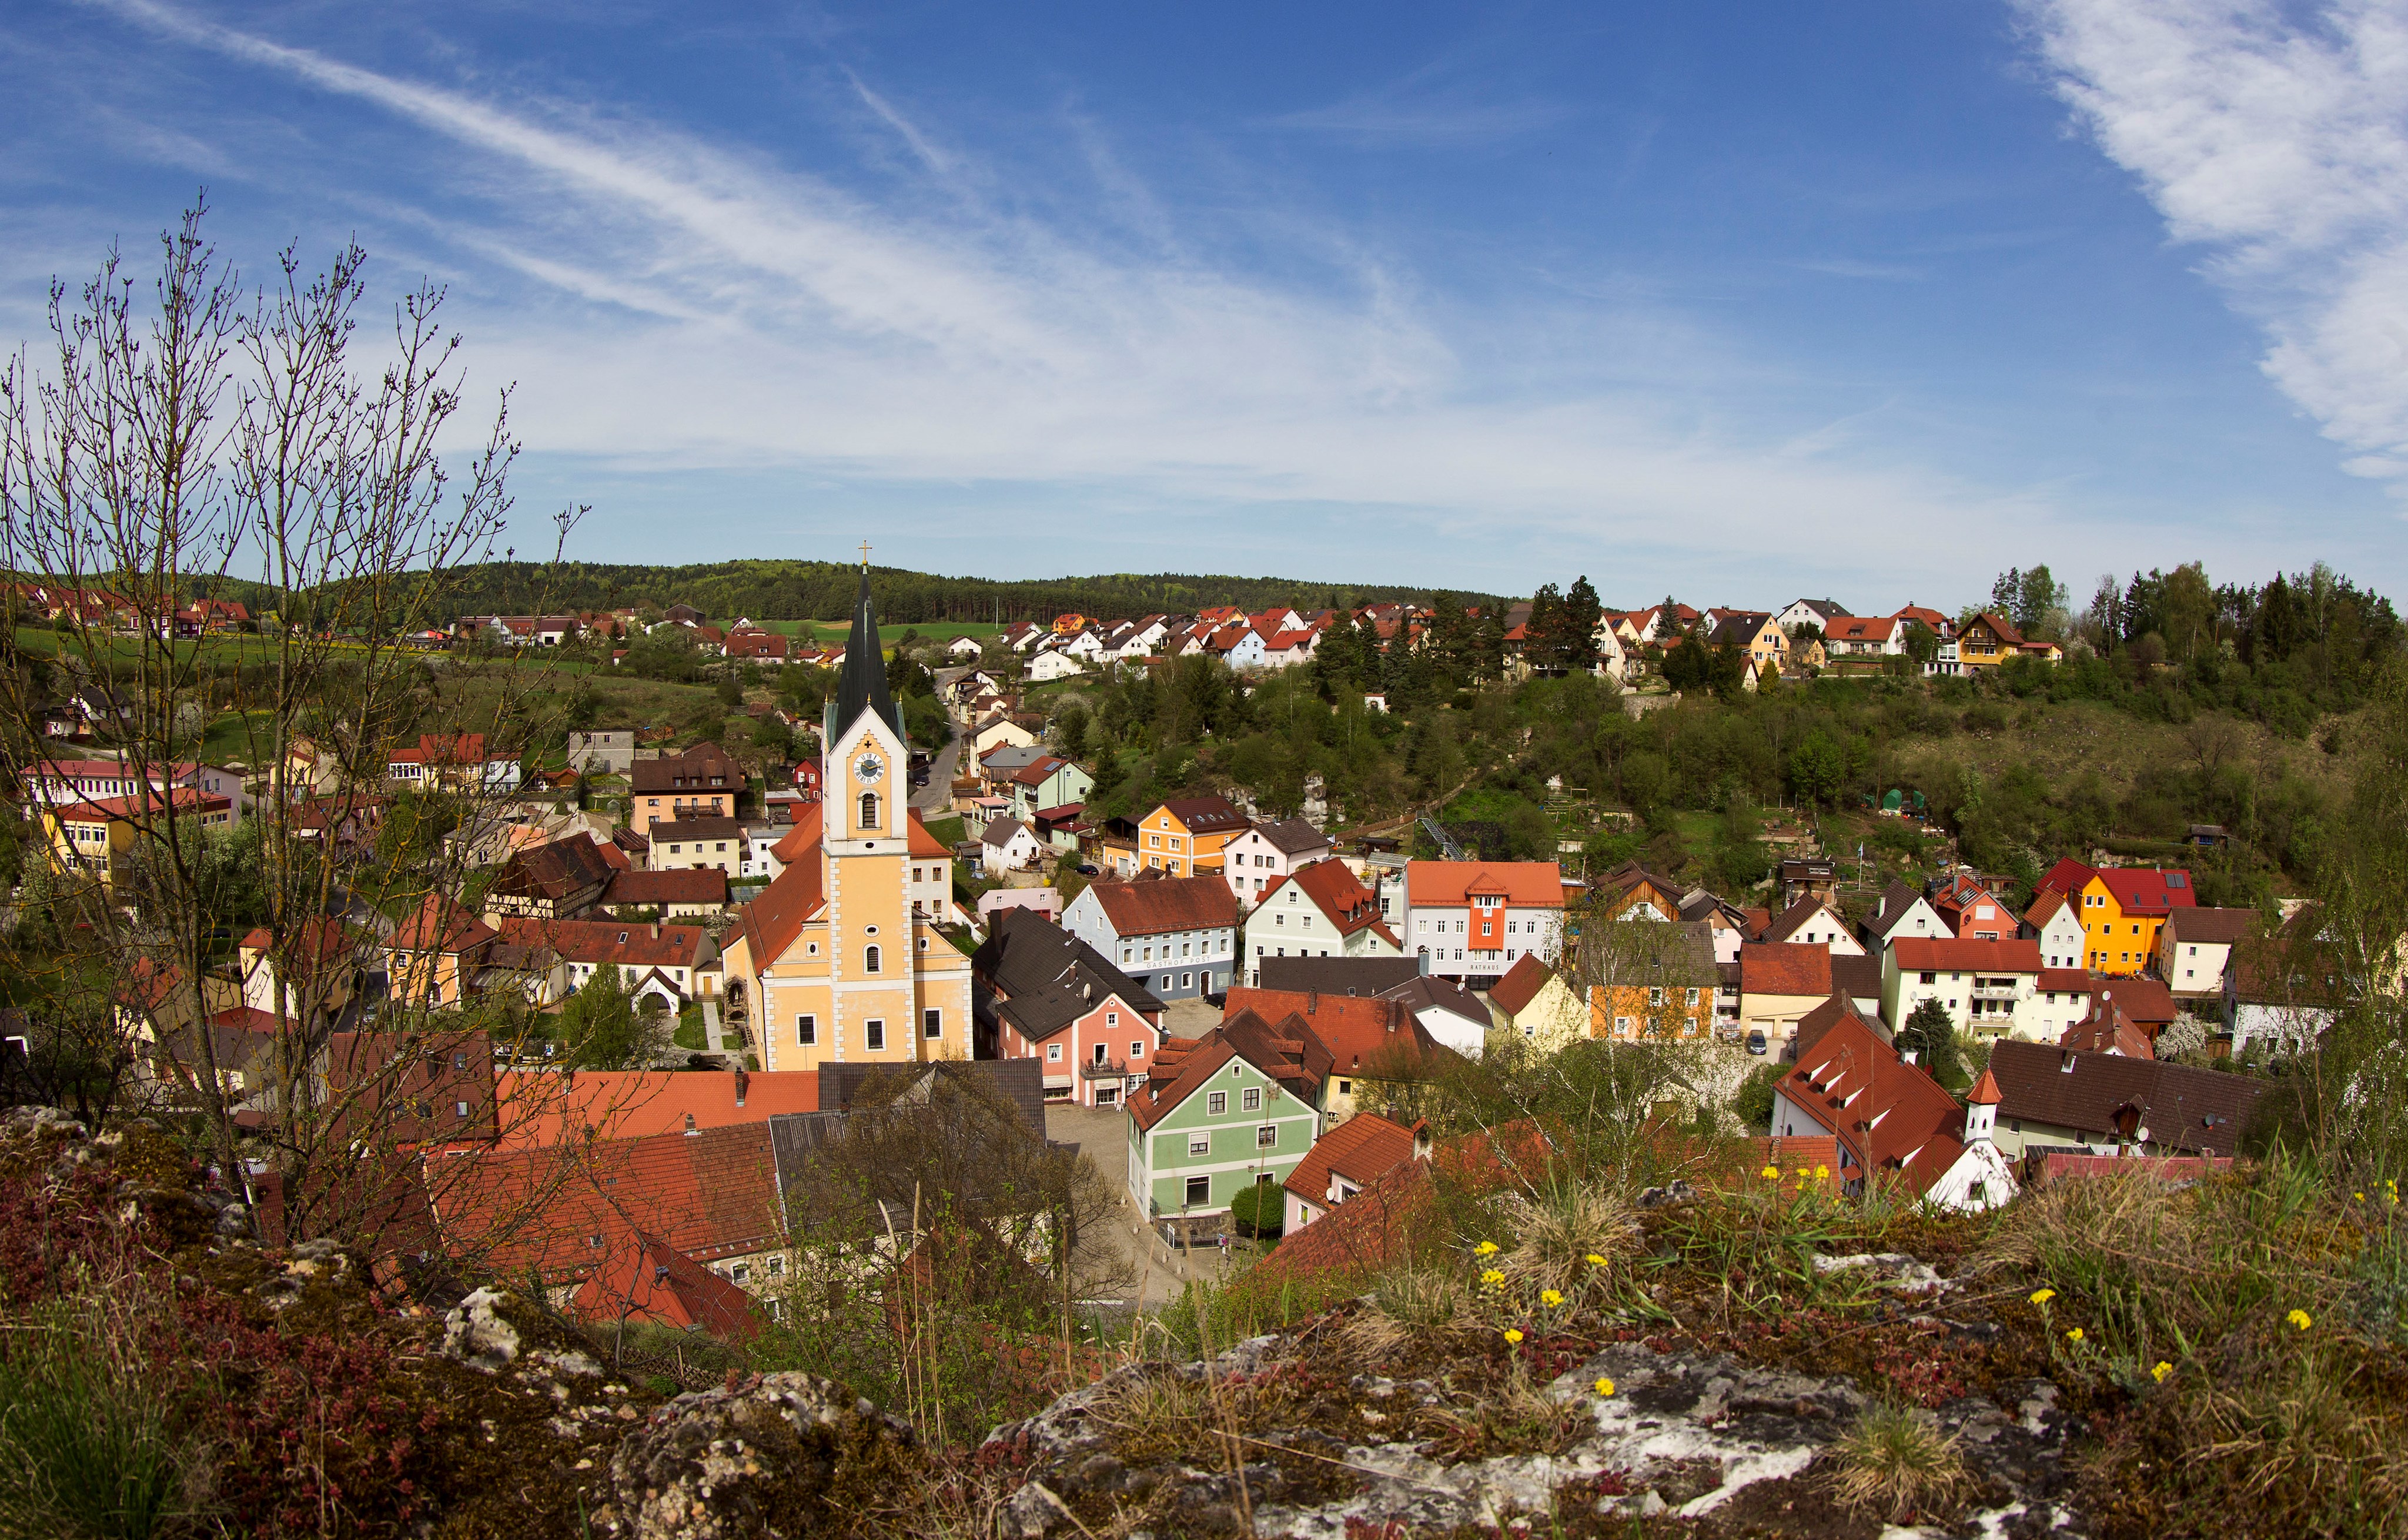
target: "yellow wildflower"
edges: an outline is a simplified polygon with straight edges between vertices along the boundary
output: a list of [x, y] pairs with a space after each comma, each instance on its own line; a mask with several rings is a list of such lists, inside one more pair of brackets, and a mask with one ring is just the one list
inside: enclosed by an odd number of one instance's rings
[[1608, 1260], [1604, 1256], [1590, 1252], [1585, 1259], [1590, 1264], [1600, 1267], [1609, 1265]]
[[1802, 1167], [1796, 1170], [1796, 1175], [1799, 1179], [1803, 1180], [1808, 1178], [1810, 1174], [1809, 1171]]
[[2161, 1360], [2154, 1366], [2151, 1372], [2155, 1381], [2161, 1384], [2172, 1371], [2172, 1367], [2170, 1362]]
[[1828, 1166], [1819, 1165], [1814, 1169], [1813, 1175], [1816, 1180], [1828, 1180], [1829, 1173]]
[[2077, 1326], [2067, 1331], [2065, 1334], [2070, 1341], [2079, 1343], [2085, 1340], [2085, 1332], [2083, 1328]]
[[1612, 1396], [1615, 1391], [1614, 1381], [1609, 1376], [1599, 1376], [1594, 1383], [1594, 1388], [1597, 1393], [1602, 1396]]
[[2029, 1297], [2029, 1302], [2037, 1305], [2046, 1303], [2055, 1297], [2055, 1289], [2047, 1288], [2042, 1288], [2033, 1292]]
[[1492, 1241], [1484, 1240], [1475, 1246], [1475, 1255], [1484, 1258], [1495, 1255], [1499, 1249], [1497, 1244]]
[[2355, 1202], [2365, 1202], [2365, 1196], [2362, 1191], [2353, 1192], [2353, 1198]]
[[1490, 1269], [1480, 1274], [1480, 1281], [1483, 1286], [1490, 1288], [1501, 1287], [1505, 1280], [1505, 1276], [1499, 1270]]
[[1524, 1340], [1524, 1333], [1517, 1329], [1509, 1328], [1502, 1334], [1509, 1345], [1517, 1345]]
[[1550, 1308], [1560, 1306], [1564, 1297], [1560, 1292], [1551, 1288], [1542, 1291], [1540, 1297], [1542, 1304]]
[[1779, 1169], [1768, 1165], [1761, 1173], [1763, 1179], [1778, 1181], [1780, 1174]]
[[2301, 1331], [2309, 1330], [2313, 1323], [2312, 1318], [2305, 1310], [2294, 1308], [2285, 1317], [2287, 1322]]

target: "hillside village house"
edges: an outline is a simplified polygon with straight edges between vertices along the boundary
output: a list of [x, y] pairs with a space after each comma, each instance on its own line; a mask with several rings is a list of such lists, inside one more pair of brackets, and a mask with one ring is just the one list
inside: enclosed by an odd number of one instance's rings
[[1169, 1000], [1219, 993], [1230, 987], [1238, 962], [1240, 906], [1218, 873], [1208, 876], [1093, 883], [1071, 901], [1062, 917], [1064, 928], [1089, 944], [1161, 999]]
[[515, 956], [501, 960], [504, 971], [524, 974], [534, 1005], [551, 1005], [589, 984], [601, 971], [615, 970], [622, 988], [640, 1005], [648, 1000], [673, 1014], [694, 1000], [721, 999], [725, 972], [719, 946], [701, 925], [623, 922], [613, 919], [552, 920], [517, 915], [496, 922], [496, 950], [511, 948]]
[[1905, 655], [1906, 625], [1896, 617], [1833, 616], [1825, 627], [1823, 643], [1827, 658], [1834, 665], [1860, 659], [1872, 660]]
[[2161, 928], [2155, 961], [2157, 972], [2179, 998], [2220, 1003], [2226, 988], [2226, 976], [2234, 948], [2254, 934], [2260, 920], [2257, 911], [2240, 908], [2175, 908]]
[[1243, 904], [1256, 902], [1271, 885], [1292, 872], [1330, 856], [1335, 848], [1329, 838], [1303, 818], [1291, 818], [1254, 826], [1228, 842], [1224, 849], [1226, 873], [1233, 891]]
[[1941, 882], [1930, 896], [1932, 906], [1951, 933], [1961, 939], [1986, 941], [2017, 939], [2018, 923], [2015, 914], [1976, 877], [1960, 871]]
[[1752, 671], [1770, 665], [1779, 669], [1788, 661], [1789, 644], [1787, 634], [1767, 612], [1735, 612], [1724, 615], [1714, 627], [1710, 644], [1715, 651], [1733, 650], [1744, 655]]
[[459, 1005], [469, 998], [475, 974], [498, 932], [442, 893], [431, 893], [384, 941], [389, 996], [401, 1002], [437, 1007]]
[[1979, 1212], [2010, 1202], [2019, 1188], [2012, 1169], [1994, 1140], [1997, 1091], [1985, 1074], [1964, 1108], [1922, 1068], [1910, 1063], [1868, 1023], [1840, 1001], [1831, 1001], [1799, 1038], [1797, 1068], [1777, 1083], [1770, 1129], [1773, 1138], [1831, 1136], [1839, 1142], [1842, 1188], [1854, 1197], [1877, 1185], [1893, 1184], [1936, 1206]]
[[908, 741], [886, 684], [867, 573], [864, 569], [844, 667], [823, 725], [826, 797], [808, 806], [776, 849], [784, 869], [757, 898], [741, 907], [726, 940], [728, 986], [738, 1012], [754, 1012], [765, 1070], [805, 1069], [827, 1062], [894, 1065], [973, 1058], [971, 961], [934, 927], [950, 899], [952, 854], [923, 827], [907, 799]]
[[1984, 1038], [2040, 1035], [2042, 1016], [2031, 1010], [2044, 966], [2038, 942], [1962, 940], [1951, 937], [1928, 940], [1902, 938], [1885, 954], [1882, 986], [1883, 1015], [1895, 1030], [1925, 1000], [1940, 1000], [1956, 1030]]
[[1319, 1044], [1282, 1035], [1249, 1011], [1226, 1021], [1198, 1039], [1167, 1039], [1148, 1078], [1128, 1101], [1127, 1182], [1132, 1200], [1148, 1219], [1219, 1219], [1239, 1191], [1260, 1185], [1279, 1189], [1307, 1154], [1319, 1134], [1321, 1118], [1314, 1107], [1326, 1066], [1308, 1068], [1306, 1054], [1321, 1057]]
[[1801, 897], [1770, 923], [1761, 939], [1767, 943], [1821, 945], [1835, 957], [1863, 957], [1868, 952], [1847, 923], [1829, 902], [1814, 897]]
[[604, 891], [600, 904], [609, 910], [653, 910], [664, 919], [709, 919], [726, 910], [730, 896], [728, 874], [713, 867], [666, 871], [630, 870], [614, 872]]
[[999, 912], [993, 929], [972, 958], [979, 1051], [1002, 1058], [1034, 1058], [1041, 1063], [1045, 1099], [1092, 1107], [1120, 1106], [1131, 1087], [1145, 1081], [1160, 1042], [1164, 1002], [1120, 971], [1093, 947], [1053, 924], [1045, 915], [1023, 907]]
[[1162, 870], [1172, 877], [1185, 878], [1209, 872], [1219, 875], [1225, 869], [1224, 852], [1230, 842], [1252, 827], [1251, 822], [1223, 797], [1212, 796], [1168, 800], [1146, 815], [1140, 823], [1139, 848], [1146, 868]]
[[1414, 861], [1407, 864], [1404, 943], [1417, 956], [1426, 956], [1428, 973], [1460, 980], [1501, 978], [1521, 957], [1533, 954], [1551, 963], [1561, 952], [1565, 903], [1559, 866], [1554, 862]]
[[1524, 956], [1488, 993], [1487, 1003], [1496, 1032], [1516, 1034], [1550, 1054], [1583, 1037], [1590, 1026], [1590, 1014], [1563, 976], [1533, 956]]
[[1741, 1024], [1752, 1050], [1760, 1043], [1776, 1056], [1798, 1037], [1800, 1021], [1810, 1013], [1831, 999], [1833, 957], [1828, 948], [1800, 944], [1753, 944], [1743, 947], [1739, 960]]
[[1095, 783], [1091, 773], [1068, 758], [1045, 754], [1011, 772], [999, 785], [1009, 799], [1013, 818], [1031, 819], [1038, 811], [1082, 802]]
[[2085, 957], [2089, 946], [2075, 897], [2057, 890], [2042, 891], [2024, 915], [2024, 926], [2040, 943], [2045, 968], [2085, 970]]
[[1225, 1024], [1252, 1013], [1280, 1035], [1305, 1043], [1304, 1062], [1319, 1076], [1313, 1101], [1324, 1131], [1356, 1115], [1359, 1100], [1380, 1084], [1426, 1077], [1447, 1062], [1448, 1049], [1419, 1019], [1411, 1001], [1391, 991], [1376, 996], [1340, 995], [1313, 990], [1278, 990], [1233, 986], [1225, 1004]]
[[2174, 910], [2197, 908], [2188, 871], [2130, 868], [2094, 869], [2068, 858], [2059, 861], [2039, 883], [2040, 891], [2063, 893], [2075, 901], [2086, 937], [2085, 968], [2095, 973], [2129, 976], [2148, 970], [2157, 952], [2159, 932]]
[[1015, 818], [1000, 817], [985, 823], [979, 836], [982, 868], [989, 873], [1028, 870], [1042, 861], [1047, 849], [1027, 825]]
[[689, 818], [733, 819], [746, 779], [740, 768], [717, 745], [704, 742], [681, 755], [637, 760], [631, 770], [628, 825], [636, 834], [650, 838], [652, 824]]
[[154, 828], [171, 817], [194, 828], [231, 828], [235, 817], [231, 799], [179, 786], [165, 794], [154, 792], [47, 807], [42, 813], [50, 861], [53, 871], [78, 872], [112, 886], [122, 874], [147, 828]]
[[734, 817], [692, 814], [655, 823], [646, 831], [650, 842], [647, 869], [655, 872], [702, 869], [742, 874], [749, 854], [745, 825]]
[[2114, 1155], [2202, 1155], [2229, 1158], [2238, 1153], [2241, 1136], [2268, 1082], [2257, 1077], [2197, 1069], [2134, 1056], [2073, 1051], [2051, 1043], [2001, 1042], [1994, 1049], [1986, 1072], [2000, 1091], [1997, 1141], [2009, 1159], [2019, 1159], [2035, 1148]]
[[[1712, 935], [1703, 922], [1676, 921], [1662, 925], [1629, 922], [1634, 928], [1612, 937], [1612, 960], [1603, 966], [1618, 976], [1590, 986], [1584, 1026], [1589, 1036], [1615, 1041], [1704, 1039], [1713, 1034], [1719, 967], [1713, 958]], [[1766, 1015], [1768, 1041], [1771, 1041], [1785, 1007], [1760, 994], [1757, 1002]], [[1828, 980], [1829, 954], [1802, 944], [1777, 949], [1777, 955], [1814, 954], [1823, 959], [1813, 978]], [[1492, 1010], [1504, 984], [1491, 991]], [[1742, 956], [1765, 950], [1752, 945]]]
[[569, 838], [519, 852], [509, 857], [486, 888], [481, 906], [487, 916], [523, 915], [551, 919], [574, 917], [599, 903], [617, 871], [589, 832], [580, 831]]
[[423, 734], [414, 748], [397, 749], [388, 754], [387, 779], [400, 789], [439, 789], [466, 794], [499, 795], [514, 792], [521, 784], [522, 767], [518, 755], [489, 748], [482, 733], [463, 733], [451, 735]]
[[1369, 1184], [1405, 1160], [1429, 1159], [1432, 1144], [1426, 1122], [1416, 1121], [1409, 1130], [1375, 1114], [1352, 1117], [1323, 1135], [1283, 1185], [1286, 1193], [1283, 1232], [1293, 1235], [1360, 1192]]
[[1252, 981], [1257, 982], [1263, 958], [1286, 956], [1398, 957], [1404, 952], [1400, 942], [1381, 918], [1376, 897], [1340, 860], [1329, 858], [1277, 879], [1245, 920], [1243, 950]]

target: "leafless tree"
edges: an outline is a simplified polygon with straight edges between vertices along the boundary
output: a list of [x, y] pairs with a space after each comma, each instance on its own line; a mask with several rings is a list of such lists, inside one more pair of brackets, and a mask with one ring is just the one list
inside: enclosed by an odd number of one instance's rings
[[[366, 254], [351, 245], [315, 275], [287, 248], [267, 284], [251, 287], [208, 243], [199, 202], [163, 238], [158, 278], [145, 285], [113, 248], [89, 283], [52, 283], [41, 367], [23, 350], [0, 371], [0, 556], [14, 576], [0, 677], [0, 752], [18, 774], [29, 827], [13, 962], [47, 984], [33, 1007], [36, 1083], [100, 1122], [132, 1106], [174, 1115], [232, 1182], [272, 1173], [290, 1234], [349, 1233], [387, 1222], [421, 1151], [471, 1127], [458, 1102], [492, 1114], [490, 1043], [529, 1026], [524, 1013], [475, 1015], [461, 998], [392, 1000], [365, 1036], [351, 997], [395, 924], [429, 894], [451, 897], [483, 854], [468, 840], [376, 838], [392, 752], [431, 730], [451, 749], [481, 740], [497, 756], [547, 747], [549, 669], [425, 653], [408, 639], [445, 625], [462, 567], [492, 556], [511, 511], [508, 391], [465, 455], [443, 448], [466, 410], [462, 338], [442, 325], [443, 292], [423, 284], [402, 296], [389, 338], [363, 339]], [[136, 788], [105, 849], [78, 850], [36, 792], [60, 702], [79, 698]], [[517, 780], [472, 754], [428, 768], [437, 788], [407, 803], [422, 828], [490, 827]], [[243, 830], [226, 828], [220, 804], [189, 789], [205, 759], [240, 760]], [[208, 1018], [249, 1002], [242, 1063]], [[235, 939], [249, 934], [262, 957], [246, 977], [227, 965]], [[486, 1090], [438, 1107], [437, 1094], [471, 1083]], [[239, 598], [259, 611], [247, 624], [216, 607]], [[555, 519], [555, 554], [577, 516]]]

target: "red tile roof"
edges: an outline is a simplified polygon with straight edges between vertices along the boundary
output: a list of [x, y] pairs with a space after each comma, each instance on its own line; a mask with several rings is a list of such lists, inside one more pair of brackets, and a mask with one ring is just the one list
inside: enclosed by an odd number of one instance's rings
[[762, 1122], [682, 1134], [451, 1156], [437, 1167], [437, 1202], [447, 1237], [485, 1267], [507, 1277], [534, 1274], [550, 1283], [581, 1282], [638, 1234], [654, 1236], [700, 1261], [760, 1251], [781, 1243], [781, 1229], [769, 1127]]
[[685, 1133], [690, 1116], [696, 1130], [762, 1122], [772, 1115], [819, 1111], [817, 1072], [575, 1072], [503, 1070], [495, 1076], [503, 1143], [513, 1147], [579, 1143], [591, 1138], [622, 1139]]
[[1468, 904], [1473, 896], [1499, 896], [1512, 905], [1560, 908], [1564, 902], [1560, 866], [1555, 862], [1501, 862], [1412, 860], [1407, 866], [1408, 904], [1412, 905]]
[[572, 1314], [587, 1321], [650, 1321], [682, 1330], [703, 1330], [721, 1337], [748, 1338], [761, 1328], [751, 1296], [738, 1285], [704, 1267], [669, 1244], [632, 1227], [609, 1238], [601, 1261], [593, 1268], [572, 1300]]
[[698, 925], [594, 920], [558, 920], [511, 915], [497, 921], [499, 938], [511, 946], [548, 948], [561, 957], [578, 962], [637, 968], [693, 968], [705, 966], [715, 952], [706, 928]]
[[1412, 1158], [1416, 1135], [1426, 1125], [1417, 1122], [1411, 1130], [1376, 1115], [1362, 1114], [1348, 1118], [1320, 1137], [1283, 1185], [1306, 1202], [1324, 1209], [1331, 1206], [1328, 1191], [1333, 1173], [1361, 1187], [1399, 1162]]
[[1439, 1047], [1404, 1002], [1375, 996], [1351, 996], [1232, 986], [1225, 1000], [1225, 1024], [1250, 1011], [1284, 1036], [1307, 1034], [1326, 1055], [1332, 1072], [1354, 1072], [1392, 1057], [1418, 1058]]
[[1534, 953], [1525, 953], [1489, 992], [1490, 1002], [1510, 1015], [1516, 1015], [1526, 1007], [1554, 975]]
[[1898, 1051], [1859, 1020], [1850, 1015], [1834, 1022], [1799, 1058], [1798, 1068], [1778, 1084], [1783, 1098], [1834, 1135], [1856, 1167], [1852, 1177], [1900, 1174], [1917, 1195], [1927, 1190], [1962, 1154], [1963, 1109], [1922, 1068], [1905, 1063]]
[[1989, 942], [1964, 939], [1900, 937], [1892, 944], [1898, 966], [1901, 971], [1937, 971], [1968, 972], [2040, 974], [2043, 970], [2038, 941], [2008, 941]]
[[398, 926], [387, 943], [389, 951], [463, 953], [494, 939], [497, 932], [447, 895], [431, 892], [413, 914]]
[[1283, 888], [1294, 885], [1327, 918], [1342, 939], [1367, 929], [1376, 930], [1393, 944], [1400, 945], [1382, 919], [1376, 896], [1340, 859], [1331, 856], [1281, 877], [1261, 898], [1256, 907], [1272, 902]]
[[1820, 998], [1831, 995], [1831, 959], [1828, 947], [1802, 943], [1746, 943], [1740, 949], [1741, 987], [1742, 994]]
[[2126, 914], [2154, 915], [2170, 914], [2172, 909], [2196, 907], [2196, 897], [2187, 870], [2126, 869], [2102, 869], [2096, 875]]
[[1225, 879], [1215, 874], [1182, 878], [1172, 877], [1140, 882], [1094, 882], [1087, 890], [1095, 896], [1116, 935], [1123, 938], [1192, 929], [1231, 928], [1240, 920], [1240, 903]]

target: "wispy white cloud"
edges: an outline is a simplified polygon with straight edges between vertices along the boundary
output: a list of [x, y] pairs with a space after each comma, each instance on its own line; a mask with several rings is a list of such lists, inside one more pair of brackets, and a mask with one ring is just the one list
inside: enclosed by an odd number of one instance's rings
[[1928, 275], [1924, 269], [1908, 265], [1878, 262], [1849, 258], [1829, 258], [1799, 261], [1792, 265], [1803, 270], [1831, 277], [1897, 282], [1922, 281]]
[[2264, 0], [2025, 0], [2040, 50], [2057, 73], [2057, 89], [2110, 157], [2141, 180], [2176, 239], [2206, 249], [2205, 271], [2267, 334], [2266, 374], [2351, 454], [2344, 468], [2382, 480], [2408, 478], [2408, 14], [2396, 0], [2335, 0], [2307, 11]]
[[[1534, 542], [1729, 567], [1735, 550], [1787, 580], [1824, 561], [1862, 573], [1870, 549], [1892, 574], [1939, 580], [2050, 543], [2054, 496], [1973, 485], [1870, 441], [1832, 386], [1796, 380], [1640, 303], [1451, 322], [1405, 265], [1340, 231], [1298, 237], [1268, 265], [1215, 261], [1221, 231], [1171, 212], [1074, 122], [1065, 132], [1097, 196], [1046, 203], [961, 195], [1011, 181], [856, 82], [864, 105], [903, 138], [929, 177], [884, 197], [660, 127], [540, 102], [497, 100], [371, 71], [146, 0], [103, 0], [166, 36], [405, 119], [444, 140], [419, 218], [454, 248], [542, 287], [540, 305], [490, 297], [476, 321], [480, 371], [518, 380], [520, 425], [531, 442], [612, 473], [783, 467], [845, 482], [1049, 487], [1083, 505], [1192, 509], [1197, 539], [1214, 544], [1235, 530], [1276, 552], [1305, 507], [1432, 551]], [[1749, 375], [1750, 401], [1789, 393], [1792, 410], [1740, 420], [1698, 361], [1727, 354]], [[1292, 217], [1247, 210], [1235, 242], [1259, 242]], [[1833, 554], [1814, 531], [1848, 528], [1856, 550]], [[1965, 535], [1939, 544], [1919, 538], [1936, 521]]]

